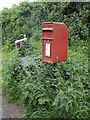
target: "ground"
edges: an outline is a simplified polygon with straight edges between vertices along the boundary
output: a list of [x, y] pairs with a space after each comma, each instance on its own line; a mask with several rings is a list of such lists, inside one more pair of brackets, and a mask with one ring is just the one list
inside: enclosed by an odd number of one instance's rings
[[[16, 103], [13, 103], [13, 104], [9, 103], [7, 101], [4, 95], [2, 94], [1, 79], [2, 79], [2, 77], [0, 73], [0, 118], [20, 118], [22, 116], [21, 110]], [[2, 68], [2, 54], [0, 53], [0, 71], [1, 71]], [[1, 72], [0, 72], [1, 73]], [[1, 120], [1, 119], [0, 120]]]

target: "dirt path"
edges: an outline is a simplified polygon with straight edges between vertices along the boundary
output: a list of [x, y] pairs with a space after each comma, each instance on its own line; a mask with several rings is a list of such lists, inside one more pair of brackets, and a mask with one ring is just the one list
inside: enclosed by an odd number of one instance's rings
[[21, 117], [21, 113], [20, 109], [17, 105], [16, 103], [12, 104], [11, 103], [7, 103], [6, 99], [4, 95], [2, 95], [2, 118], [20, 118]]
[[[22, 114], [20, 109], [16, 103], [12, 104], [7, 102], [5, 97], [6, 96], [2, 95], [2, 89], [0, 84], [0, 120], [3, 118], [21, 118]], [[0, 71], [2, 68], [2, 56], [0, 52]], [[0, 83], [1, 85], [1, 81], [2, 77], [0, 74]]]

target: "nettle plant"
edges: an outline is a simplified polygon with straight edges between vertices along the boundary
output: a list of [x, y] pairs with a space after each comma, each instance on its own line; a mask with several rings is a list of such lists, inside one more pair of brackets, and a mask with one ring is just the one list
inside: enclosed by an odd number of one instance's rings
[[[71, 65], [70, 63], [71, 61], [65, 63], [61, 63], [57, 65], [50, 65], [46, 63], [38, 62], [34, 64], [30, 65], [29, 69], [29, 73], [27, 79], [21, 83], [23, 94], [21, 95], [22, 103], [26, 109], [26, 115], [27, 117], [36, 118], [84, 118], [88, 117], [87, 95], [87, 90], [85, 89], [81, 79], [81, 75], [79, 78], [79, 75], [82, 74], [78, 71], [77, 71], [80, 66], [80, 64], [75, 66], [75, 64], [73, 61]], [[65, 71], [65, 66], [66, 68], [68, 65], [68, 67]], [[77, 69], [74, 68], [78, 67], [77, 68]], [[67, 65], [64, 65], [65, 64]]]
[[[87, 46], [89, 38], [89, 31], [88, 27], [89, 23], [89, 3], [75, 3], [71, 2], [66, 3], [48, 2], [49, 3], [43, 2], [41, 3], [37, 2], [31, 3], [25, 2], [11, 9], [4, 9], [2, 12], [3, 45], [8, 46], [7, 50], [5, 51], [12, 50], [7, 56], [7, 57], [3, 63], [3, 68], [2, 72], [3, 80], [3, 90], [7, 97], [9, 101], [17, 101], [20, 105], [24, 107], [25, 112], [24, 117], [33, 118], [81, 118], [88, 118], [88, 113], [89, 105], [87, 100], [88, 98], [88, 86], [89, 82], [87, 77], [88, 75], [88, 67], [87, 50]], [[26, 51], [22, 44], [21, 49], [20, 47], [22, 56], [24, 56], [39, 53], [37, 54], [41, 54], [41, 24], [44, 22], [51, 22], [49, 21], [61, 22], [65, 23], [68, 27], [69, 31], [69, 47], [68, 61], [64, 62], [57, 63], [56, 65], [46, 64], [48, 63], [42, 63], [42, 61], [36, 61], [26, 68], [23, 69], [23, 67], [20, 63], [19, 57], [17, 51], [12, 49], [16, 46], [14, 43], [16, 39], [20, 39], [20, 34], [26, 34], [28, 39], [29, 47]]]
[[3, 86], [3, 90], [6, 95], [9, 102], [13, 100], [18, 100], [19, 98], [20, 91], [19, 88], [19, 82], [22, 80], [24, 73], [22, 69], [22, 65], [21, 67], [20, 62], [18, 58], [19, 58], [18, 52], [17, 50], [13, 50], [13, 51], [7, 54], [7, 55], [3, 61], [2, 75], [3, 79], [2, 77], [3, 81], [2, 86]]
[[29, 67], [23, 68], [23, 67], [20, 63], [19, 57], [16, 50], [12, 51], [5, 60], [3, 64], [3, 90], [6, 94], [8, 101], [17, 101], [24, 109], [24, 113], [23, 117], [32, 118], [88, 118], [88, 114], [89, 106], [87, 99], [88, 99], [88, 92], [87, 94], [88, 88], [88, 81], [87, 77], [88, 73], [88, 69], [87, 64], [88, 62], [86, 54], [86, 45], [82, 46], [82, 43], [81, 45], [74, 49], [73, 47], [69, 49], [69, 57], [68, 61], [62, 62], [52, 65], [47, 63], [43, 63], [40, 59], [38, 61], [34, 61], [34, 63], [31, 63]]

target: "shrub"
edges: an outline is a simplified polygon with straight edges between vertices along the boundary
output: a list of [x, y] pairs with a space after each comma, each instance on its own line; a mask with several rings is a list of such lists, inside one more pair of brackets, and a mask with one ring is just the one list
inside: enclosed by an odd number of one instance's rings
[[81, 44], [75, 48], [70, 48], [69, 51], [69, 57], [68, 61], [62, 62], [52, 65], [47, 63], [43, 63], [41, 60], [35, 61], [28, 66], [28, 67], [23, 70], [21, 65], [19, 63], [18, 58], [14, 50], [11, 54], [13, 53], [13, 57], [12, 54], [6, 61], [3, 67], [3, 85], [4, 90], [10, 101], [14, 100], [18, 100], [19, 104], [24, 107], [24, 111], [25, 113], [23, 117], [32, 118], [83, 118], [88, 118], [88, 112], [89, 108], [88, 99], [88, 78], [87, 80], [88, 70], [87, 64], [88, 62], [86, 54], [87, 47], [87, 45], [82, 42], [81, 43]]
[[39, 41], [40, 39], [41, 41], [41, 27], [43, 22], [59, 22], [64, 23], [68, 26], [69, 30], [69, 40], [70, 46], [77, 45], [80, 40], [87, 41], [89, 38], [89, 4], [87, 3], [83, 3], [77, 2], [79, 3], [67, 2], [69, 3], [63, 2], [65, 3], [59, 2], [61, 3], [55, 2], [34, 2], [32, 3], [28, 2], [24, 2], [17, 6], [16, 6], [11, 9], [3, 9], [5, 10], [1, 11], [2, 17], [2, 39], [3, 39], [2, 43], [4, 44], [8, 44], [10, 49], [13, 49], [15, 40], [20, 39], [20, 34], [27, 34], [25, 35], [29, 38], [28, 39], [32, 38]]
[[29, 43], [29, 47], [26, 51], [21, 45], [22, 52], [23, 55], [27, 55], [36, 54], [36, 53], [41, 54], [41, 26], [42, 22], [53, 22], [51, 21], [59, 22], [63, 22], [68, 25], [69, 33], [69, 46], [68, 61], [61, 62], [53, 65], [47, 63], [43, 63], [40, 59], [34, 61], [28, 67], [24, 68], [22, 66], [19, 59], [20, 56], [18, 56], [16, 50], [11, 51], [7, 54], [7, 58], [5, 60], [3, 64], [3, 69], [2, 73], [3, 77], [3, 89], [9, 101], [16, 101], [23, 107], [25, 112], [24, 117], [33, 118], [73, 118], [77, 119], [78, 118], [82, 119], [88, 118], [88, 113], [90, 105], [88, 102], [90, 98], [88, 98], [88, 94], [89, 82], [87, 77], [88, 75], [88, 67], [87, 50], [87, 46], [89, 38], [89, 27], [88, 29], [89, 21], [89, 3], [62, 3], [52, 2], [44, 3], [46, 2], [38, 3], [39, 2], [31, 3], [25, 2], [11, 9], [4, 9], [2, 12], [2, 18], [3, 40], [3, 44], [8, 45], [8, 48], [13, 49], [15, 40], [20, 38], [20, 34], [26, 34], [28, 38]]
[[8, 101], [17, 100], [19, 99], [20, 89], [18, 85], [19, 85], [19, 81], [20, 83], [23, 78], [24, 73], [22, 69], [22, 65], [21, 67], [20, 65], [17, 52], [16, 50], [11, 51], [13, 52], [8, 53], [8, 54], [5, 58], [5, 60], [3, 62], [2, 74], [3, 80], [3, 85], [2, 83], [3, 87], [3, 90], [7, 97]]

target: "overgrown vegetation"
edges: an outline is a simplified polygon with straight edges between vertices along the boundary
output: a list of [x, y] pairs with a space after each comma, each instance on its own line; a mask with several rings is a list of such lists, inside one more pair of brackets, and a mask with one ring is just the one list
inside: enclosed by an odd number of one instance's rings
[[[22, 2], [19, 6], [15, 6], [11, 9], [5, 9], [1, 11], [2, 15], [2, 19], [3, 41], [3, 51], [9, 51], [4, 60], [3, 65], [3, 69], [2, 73], [3, 77], [3, 90], [5, 93], [9, 102], [15, 101], [19, 104], [24, 108], [24, 113], [23, 117], [34, 118], [88, 118], [89, 116], [88, 112], [90, 106], [88, 102], [89, 101], [88, 92], [89, 85], [88, 76], [88, 66], [87, 49], [89, 37], [89, 3], [71, 3], [45, 2], [34, 3]], [[20, 63], [19, 56], [14, 48], [14, 44], [15, 40], [21, 38], [21, 34], [26, 34], [28, 38], [29, 44], [29, 49], [25, 53], [25, 55], [30, 54], [34, 54], [36, 53], [41, 54], [41, 26], [42, 22], [49, 22], [55, 21], [53, 22], [63, 22], [68, 25], [69, 31], [69, 42], [68, 61], [61, 62], [53, 65], [46, 63], [44, 63], [40, 60], [36, 61], [26, 68], [24, 70]]]

